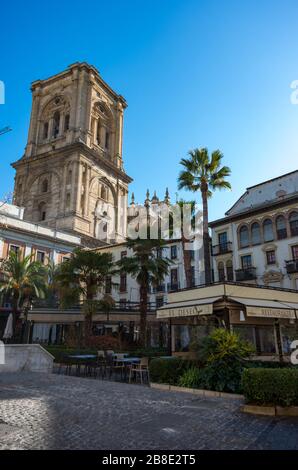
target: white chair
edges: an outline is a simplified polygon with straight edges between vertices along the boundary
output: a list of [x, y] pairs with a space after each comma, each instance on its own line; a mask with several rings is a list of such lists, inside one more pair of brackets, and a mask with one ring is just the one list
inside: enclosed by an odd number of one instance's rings
[[131, 381], [132, 375], [133, 373], [137, 376], [138, 373], [140, 376], [141, 385], [143, 382], [143, 375], [144, 373], [147, 374], [147, 379], [149, 384], [149, 360], [147, 357], [143, 357], [142, 359], [141, 357], [140, 363], [136, 364], [132, 364], [130, 368], [129, 375], [129, 384]]

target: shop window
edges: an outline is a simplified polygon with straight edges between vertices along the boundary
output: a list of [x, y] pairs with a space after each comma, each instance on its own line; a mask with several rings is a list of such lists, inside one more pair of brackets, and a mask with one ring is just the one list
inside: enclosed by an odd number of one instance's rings
[[249, 232], [247, 226], [242, 226], [239, 232], [240, 246], [241, 247], [245, 247], [249, 245]]
[[287, 238], [287, 234], [286, 221], [284, 216], [281, 215], [277, 217], [276, 222], [277, 239], [279, 240], [282, 239]]
[[291, 343], [295, 340], [297, 340], [298, 335], [297, 326], [295, 325], [284, 325], [282, 326], [281, 327], [281, 332], [282, 348], [284, 353], [286, 354], [290, 354], [293, 350], [291, 347]]
[[289, 217], [290, 227], [291, 236], [297, 236], [298, 234], [298, 212], [296, 211], [295, 211], [291, 213]]
[[255, 328], [252, 326], [240, 326], [236, 325], [238, 326], [233, 326], [233, 331], [238, 334], [244, 340], [250, 342], [255, 348], [256, 346], [256, 341]]
[[251, 237], [252, 243], [253, 245], [260, 244], [261, 242], [261, 234], [260, 227], [259, 223], [256, 222], [252, 224], [251, 229]]
[[274, 240], [273, 227], [272, 221], [270, 219], [266, 219], [263, 223], [263, 230], [264, 238], [264, 242], [269, 242], [273, 240]]
[[267, 353], [272, 354], [276, 353], [275, 336], [273, 327], [256, 327], [256, 333], [258, 336], [258, 348], [260, 353]]
[[267, 264], [270, 265], [275, 264], [276, 262], [276, 255], [275, 250], [269, 250], [267, 251], [266, 252], [266, 256]]

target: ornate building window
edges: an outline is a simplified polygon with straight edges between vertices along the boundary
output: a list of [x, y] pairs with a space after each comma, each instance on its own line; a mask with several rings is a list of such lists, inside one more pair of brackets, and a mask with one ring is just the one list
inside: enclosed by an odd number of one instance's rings
[[273, 225], [271, 219], [266, 219], [263, 223], [263, 228], [264, 242], [270, 242], [270, 241], [274, 240], [273, 227]]
[[59, 134], [60, 124], [60, 112], [58, 111], [54, 112], [53, 121], [52, 135], [55, 139]]
[[108, 149], [109, 149], [109, 146], [110, 134], [107, 130], [106, 132], [105, 135], [105, 148]]
[[48, 191], [48, 181], [49, 180], [45, 179], [42, 181], [42, 185], [41, 189], [43, 193], [49, 192]]
[[276, 263], [276, 257], [275, 250], [270, 250], [266, 251], [266, 260], [268, 265], [271, 265]]
[[239, 235], [240, 247], [247, 247], [249, 244], [249, 234], [248, 227], [246, 226], [242, 226], [239, 231]]
[[108, 199], [109, 194], [108, 193], [108, 188], [104, 185], [101, 186], [101, 191], [100, 196], [101, 198], [107, 201]]
[[69, 130], [70, 119], [70, 115], [68, 114], [66, 114], [64, 120], [64, 130], [65, 132]]
[[43, 126], [43, 139], [46, 140], [48, 138], [49, 124], [48, 122], [45, 122]]
[[46, 220], [46, 215], [47, 217], [46, 210], [46, 203], [43, 202], [39, 204], [39, 221], [43, 221]]
[[289, 217], [290, 227], [291, 236], [297, 236], [298, 234], [298, 213], [297, 211], [293, 211], [290, 215]]
[[224, 264], [223, 262], [219, 262], [218, 265], [218, 278], [219, 282], [221, 282], [225, 280], [225, 271]]
[[227, 280], [229, 281], [233, 281], [234, 279], [233, 265], [232, 260], [228, 260], [226, 263]]
[[281, 215], [276, 218], [276, 226], [277, 238], [278, 240], [282, 239], [287, 238], [287, 234], [286, 221], [284, 216]]
[[261, 242], [261, 232], [259, 223], [256, 222], [252, 224], [251, 229], [251, 237], [252, 243], [253, 245], [260, 244]]

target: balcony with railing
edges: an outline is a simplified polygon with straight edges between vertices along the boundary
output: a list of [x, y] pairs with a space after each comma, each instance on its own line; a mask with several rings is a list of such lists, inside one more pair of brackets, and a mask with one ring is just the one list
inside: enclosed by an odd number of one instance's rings
[[285, 261], [286, 265], [286, 269], [288, 274], [294, 273], [298, 272], [298, 259], [291, 259], [293, 260], [289, 260]]
[[256, 270], [256, 268], [254, 267], [246, 267], [248, 268], [244, 268], [235, 270], [236, 280], [236, 282], [241, 282], [246, 281], [253, 280], [257, 279]]
[[232, 252], [232, 242], [226, 242], [216, 245], [212, 246], [212, 255], [215, 256]]

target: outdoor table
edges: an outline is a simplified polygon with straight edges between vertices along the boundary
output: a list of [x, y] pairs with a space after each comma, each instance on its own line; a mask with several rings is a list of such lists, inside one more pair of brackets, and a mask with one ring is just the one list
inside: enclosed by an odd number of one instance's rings
[[83, 355], [68, 355], [68, 358], [77, 359], [83, 359], [81, 360], [88, 359], [86, 360], [90, 359], [94, 359], [98, 356], [91, 354], [87, 354]]
[[125, 364], [136, 363], [140, 362], [140, 358], [138, 357], [125, 357], [121, 359], [119, 358], [115, 359], [115, 362], [120, 362]]

